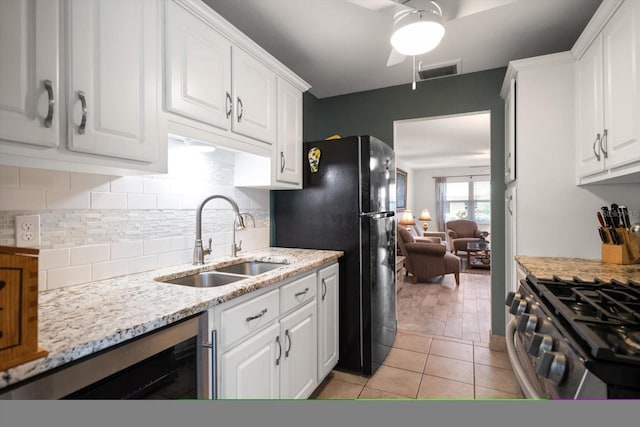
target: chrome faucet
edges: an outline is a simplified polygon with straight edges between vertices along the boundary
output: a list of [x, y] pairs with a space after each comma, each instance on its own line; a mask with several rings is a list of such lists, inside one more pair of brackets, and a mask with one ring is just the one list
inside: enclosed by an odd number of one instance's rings
[[[235, 244], [236, 240], [235, 233], [236, 229], [240, 230], [245, 228], [245, 226], [239, 226], [237, 219], [234, 219], [233, 230], [232, 256], [234, 257], [237, 256], [237, 252], [242, 251], [242, 240], [240, 240], [239, 244]], [[240, 213], [239, 216], [241, 218], [244, 216], [250, 217], [252, 221], [254, 229], [255, 227], [255, 219], [251, 214], [247, 213]]]
[[[204, 255], [210, 254], [212, 250], [211, 245], [213, 240], [209, 238], [209, 244], [207, 249], [203, 248], [202, 241], [202, 212], [205, 205], [207, 203], [211, 200], [218, 198], [225, 200], [231, 205], [235, 213], [234, 226], [234, 240], [233, 244], [235, 249], [235, 234], [236, 222], [239, 229], [244, 229], [245, 227], [244, 221], [237, 204], [233, 199], [223, 195], [213, 195], [204, 199], [197, 208], [196, 213], [196, 231], [195, 244], [193, 258], [193, 265], [200, 265], [204, 264]], [[231, 255], [235, 256], [236, 252], [234, 248]]]

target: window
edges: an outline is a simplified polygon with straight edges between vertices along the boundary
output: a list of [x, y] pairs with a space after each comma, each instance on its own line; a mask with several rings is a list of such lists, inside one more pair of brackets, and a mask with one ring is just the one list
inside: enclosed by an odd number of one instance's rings
[[474, 221], [480, 224], [490, 224], [490, 181], [486, 178], [470, 178], [465, 180], [447, 180], [445, 187], [445, 207], [444, 205], [445, 222], [461, 219], [466, 219]]

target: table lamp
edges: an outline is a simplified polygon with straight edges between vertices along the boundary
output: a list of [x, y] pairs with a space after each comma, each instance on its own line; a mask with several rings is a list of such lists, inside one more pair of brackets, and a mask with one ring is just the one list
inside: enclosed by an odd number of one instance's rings
[[411, 210], [404, 210], [403, 213], [399, 222], [400, 225], [406, 226], [406, 228], [408, 231], [412, 230], [410, 226], [415, 224], [415, 221]]
[[428, 226], [427, 221], [431, 221], [432, 219], [429, 211], [427, 210], [429, 209], [423, 209], [420, 215], [419, 220], [424, 221], [423, 226], [423, 231], [426, 232], [427, 232]]

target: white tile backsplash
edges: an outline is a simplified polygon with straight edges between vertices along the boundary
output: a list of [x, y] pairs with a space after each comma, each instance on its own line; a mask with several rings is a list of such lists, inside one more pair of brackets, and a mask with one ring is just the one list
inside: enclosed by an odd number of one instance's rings
[[19, 172], [20, 187], [25, 188], [29, 188], [34, 187], [38, 188], [59, 189], [63, 189], [68, 190], [70, 187], [70, 181], [69, 172], [65, 172], [39, 169], [21, 168]]
[[0, 188], [18, 188], [19, 184], [19, 170], [17, 167], [0, 165]]
[[142, 256], [143, 254], [143, 242], [122, 242], [120, 243], [116, 243], [111, 245], [111, 259], [113, 260], [130, 258]]
[[128, 209], [157, 209], [157, 199], [155, 194], [127, 194], [127, 205]]
[[7, 188], [0, 188], [0, 211], [19, 210], [45, 210], [45, 191], [42, 189], [31, 189], [21, 188], [17, 189]]
[[127, 209], [127, 195], [123, 193], [114, 193], [92, 192], [91, 195], [91, 209]]
[[[208, 154], [171, 152], [168, 174], [121, 177], [86, 173], [66, 172], [8, 166], [0, 166], [0, 245], [15, 245], [15, 215], [38, 214], [41, 218], [41, 241], [39, 263], [39, 289], [43, 290], [116, 277], [162, 267], [192, 262], [195, 233], [195, 208], [209, 195], [218, 194], [233, 198], [243, 212], [248, 212], [255, 216], [258, 228], [238, 232], [237, 241], [242, 240], [243, 251], [269, 246], [269, 190], [234, 188], [234, 154], [221, 150]], [[231, 232], [233, 214], [229, 203], [223, 200], [213, 200], [206, 205], [202, 224], [203, 240], [213, 239], [213, 256], [228, 256], [231, 252]]]
[[46, 209], [90, 209], [90, 192], [74, 192], [67, 190], [45, 190], [45, 201]]
[[91, 277], [93, 281], [102, 280], [120, 276], [127, 274], [127, 261], [123, 259], [121, 260], [109, 261], [100, 263], [96, 263], [91, 265]]
[[70, 249], [70, 262], [71, 266], [96, 263], [110, 260], [110, 252], [109, 245], [104, 244], [102, 245], [96, 245], [75, 247]]
[[85, 283], [91, 281], [91, 265], [83, 265], [68, 268], [48, 270], [47, 273], [47, 289], [53, 289]]
[[61, 268], [70, 266], [70, 248], [63, 248], [61, 249], [41, 250], [39, 254], [38, 261], [38, 267], [40, 271]]

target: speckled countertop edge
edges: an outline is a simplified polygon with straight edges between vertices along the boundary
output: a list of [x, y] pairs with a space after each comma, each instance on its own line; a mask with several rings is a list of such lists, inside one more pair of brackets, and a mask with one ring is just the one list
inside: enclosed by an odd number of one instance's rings
[[550, 278], [557, 276], [562, 279], [570, 280], [576, 277], [586, 281], [590, 281], [596, 278], [606, 281], [616, 280], [624, 283], [630, 281], [640, 282], [640, 264], [620, 265], [603, 263], [598, 259], [565, 258], [555, 257], [522, 256], [520, 255], [515, 257], [517, 262], [524, 268], [527, 274], [531, 274], [537, 278]]
[[[338, 259], [344, 252], [338, 251], [278, 248], [267, 248], [262, 250], [251, 251], [235, 258], [225, 257], [206, 260], [206, 264], [198, 267], [186, 264], [53, 290], [40, 292], [39, 296], [38, 345], [49, 352], [47, 356], [0, 372], [0, 393], [6, 387], [169, 324], [206, 310], [214, 306]], [[166, 280], [250, 260], [287, 263], [283, 267], [226, 285], [213, 288], [197, 288], [159, 282], [155, 279]]]

